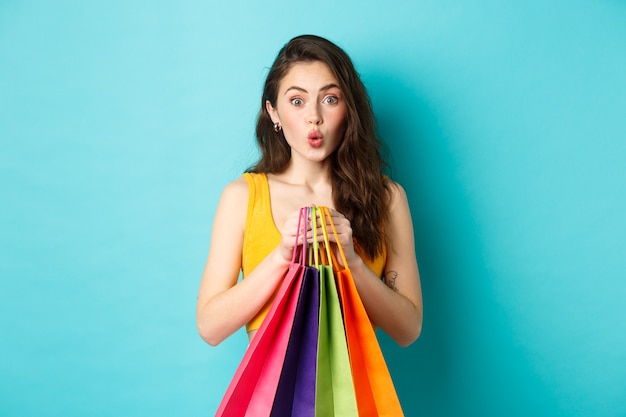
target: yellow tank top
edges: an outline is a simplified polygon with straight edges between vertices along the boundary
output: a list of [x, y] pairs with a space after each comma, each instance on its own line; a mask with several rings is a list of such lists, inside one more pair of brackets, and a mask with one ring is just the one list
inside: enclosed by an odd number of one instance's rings
[[[272, 214], [268, 181], [265, 174], [244, 173], [243, 177], [247, 180], [249, 188], [249, 196], [242, 254], [242, 268], [243, 278], [253, 271], [260, 262], [280, 243], [281, 235], [274, 222]], [[361, 254], [366, 265], [378, 276], [382, 278], [383, 271], [386, 260], [386, 252], [383, 244], [383, 253], [373, 260], [369, 259]], [[266, 304], [246, 326], [247, 331], [257, 330], [270, 309], [273, 296]]]

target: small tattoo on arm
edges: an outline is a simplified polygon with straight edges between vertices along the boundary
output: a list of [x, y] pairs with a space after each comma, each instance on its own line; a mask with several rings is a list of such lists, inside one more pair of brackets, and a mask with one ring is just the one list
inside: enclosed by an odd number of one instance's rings
[[384, 279], [384, 281], [387, 286], [392, 290], [395, 292], [399, 291], [397, 287], [396, 286], [396, 280], [398, 275], [397, 272], [393, 271], [389, 271], [385, 274]]

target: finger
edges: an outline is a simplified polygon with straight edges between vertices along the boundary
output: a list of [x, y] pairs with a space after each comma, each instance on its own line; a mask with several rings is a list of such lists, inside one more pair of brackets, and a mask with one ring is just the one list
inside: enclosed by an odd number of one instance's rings
[[328, 210], [330, 213], [331, 217], [336, 218], [345, 218], [345, 216], [341, 213], [335, 209], [333, 208], [329, 208]]

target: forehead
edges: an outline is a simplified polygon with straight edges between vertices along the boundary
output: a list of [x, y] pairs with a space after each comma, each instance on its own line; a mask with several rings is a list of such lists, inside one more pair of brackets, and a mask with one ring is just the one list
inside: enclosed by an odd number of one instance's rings
[[283, 91], [295, 86], [307, 90], [313, 90], [333, 84], [339, 85], [340, 84], [328, 65], [318, 60], [313, 62], [298, 62], [293, 64], [282, 79], [278, 90]]

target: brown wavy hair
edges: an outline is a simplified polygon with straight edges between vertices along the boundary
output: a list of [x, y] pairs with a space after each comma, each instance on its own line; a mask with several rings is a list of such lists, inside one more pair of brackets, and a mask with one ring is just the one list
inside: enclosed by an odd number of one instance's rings
[[246, 172], [279, 174], [286, 169], [291, 157], [291, 149], [285, 139], [282, 132], [275, 132], [265, 104], [268, 100], [275, 108], [280, 83], [294, 64], [302, 62], [321, 62], [326, 63], [337, 79], [345, 98], [347, 109], [344, 138], [338, 148], [331, 156], [331, 182], [335, 208], [350, 220], [357, 249], [371, 259], [382, 253], [384, 241], [384, 225], [387, 220], [390, 182], [382, 173], [388, 167], [381, 154], [381, 143], [376, 134], [375, 120], [369, 96], [349, 56], [338, 46], [326, 39], [312, 35], [302, 35], [292, 39], [280, 50], [266, 77], [256, 129], [257, 143], [261, 152], [260, 160]]

